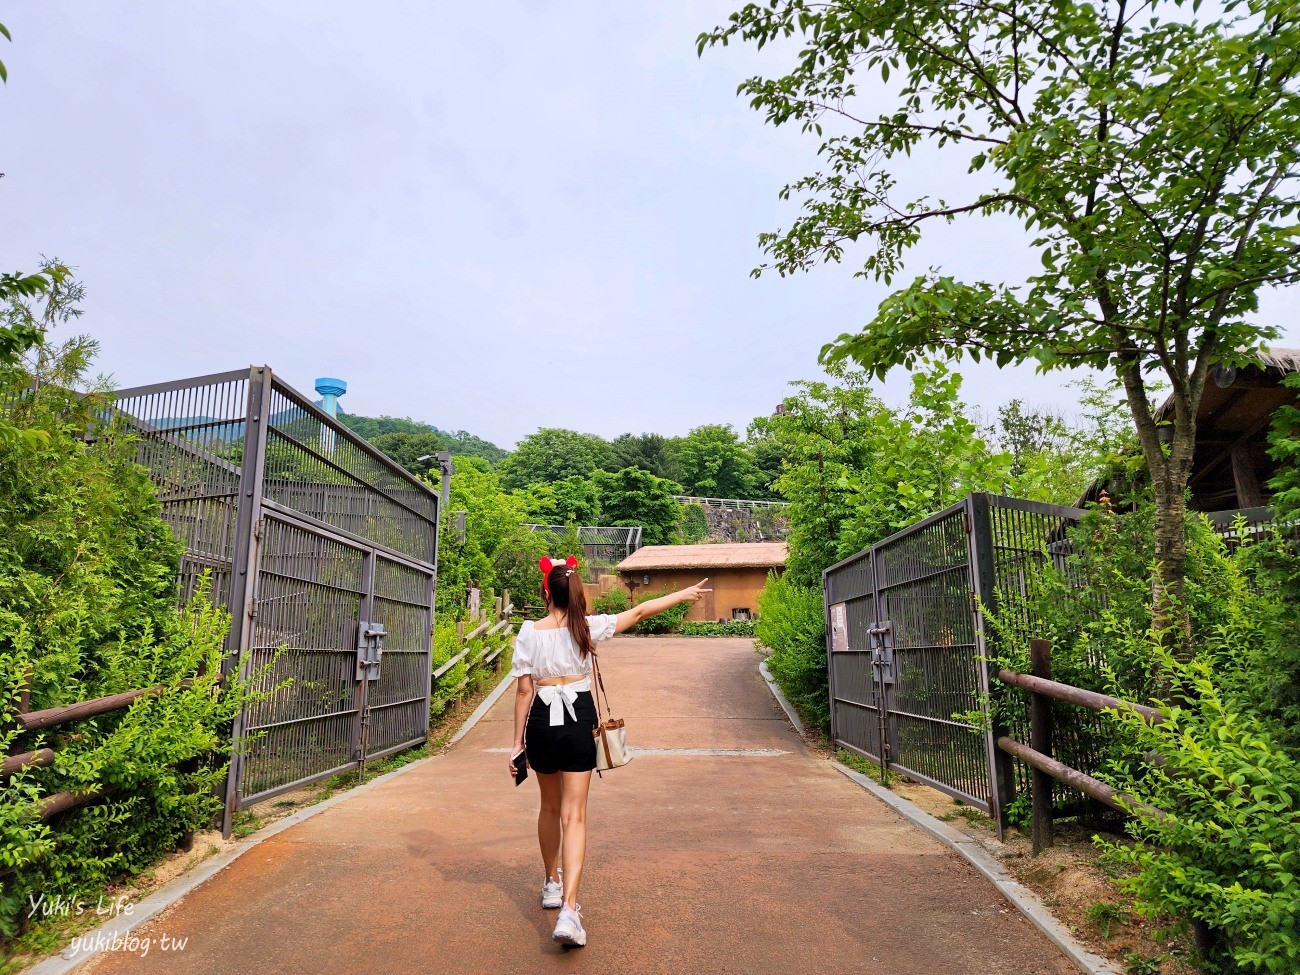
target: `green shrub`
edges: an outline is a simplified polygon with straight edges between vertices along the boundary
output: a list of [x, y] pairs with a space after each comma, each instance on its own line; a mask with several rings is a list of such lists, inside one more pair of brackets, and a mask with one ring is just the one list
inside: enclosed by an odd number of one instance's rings
[[[679, 603], [656, 615], [641, 621], [635, 626], [635, 632], [643, 634], [663, 634], [675, 632], [683, 621], [690, 608], [690, 603]], [[642, 594], [636, 600], [637, 605], [669, 594], [665, 591]]]
[[1258, 716], [1233, 708], [1221, 693], [1219, 676], [1208, 660], [1180, 663], [1151, 640], [1150, 653], [1164, 672], [1175, 677], [1187, 698], [1186, 705], [1161, 707], [1167, 719], [1151, 727], [1134, 715], [1120, 717], [1140, 751], [1165, 757], [1161, 764], [1136, 762], [1109, 776], [1115, 784], [1167, 815], [1139, 814], [1130, 825], [1136, 844], [1103, 843], [1110, 855], [1139, 869], [1119, 883], [1136, 896], [1138, 909], [1147, 915], [1171, 914], [1201, 922], [1211, 934], [1206, 958], [1216, 972], [1295, 973], [1300, 965], [1300, 764], [1282, 749]]
[[601, 594], [593, 601], [593, 613], [600, 614], [616, 615], [627, 610], [629, 606], [629, 597], [627, 591], [620, 586], [616, 586]]
[[[182, 612], [165, 621], [160, 630], [102, 647], [97, 670], [86, 685], [74, 681], [59, 699], [73, 701], [158, 684], [169, 687], [163, 694], [139, 698], [126, 709], [24, 735], [7, 711], [18, 690], [24, 665], [34, 659], [22, 650], [0, 652], [0, 676], [6, 715], [0, 722], [0, 749], [6, 753], [53, 746], [56, 757], [53, 767], [22, 771], [0, 785], [0, 866], [18, 868], [0, 893], [0, 933], [11, 939], [27, 925], [28, 896], [95, 897], [105, 884], [139, 872], [173, 849], [184, 835], [209, 826], [224, 804], [220, 793], [230, 746], [228, 728], [248, 689], [235, 682], [221, 690], [220, 667], [229, 620], [226, 610], [211, 605], [205, 584]], [[32, 804], [57, 792], [97, 789], [105, 796], [47, 823], [31, 816]], [[251, 677], [250, 684], [268, 676], [264, 670]]]
[[758, 640], [772, 651], [767, 661], [769, 670], [788, 698], [815, 724], [823, 728], [829, 727], [829, 706], [826, 649], [825, 612], [820, 588], [798, 586], [785, 576], [771, 573], [758, 599], [759, 617], [754, 628]]
[[677, 629], [677, 633], [683, 636], [741, 637], [752, 637], [755, 632], [755, 620], [731, 620], [722, 622], [683, 621]]
[[709, 525], [706, 511], [702, 505], [694, 503], [689, 503], [681, 505], [681, 515], [678, 527], [678, 535], [682, 543], [687, 544], [701, 543], [709, 537]]
[[[1191, 661], [1173, 659], [1152, 631], [1148, 570], [1153, 554], [1152, 507], [1144, 503], [1131, 513], [1092, 511], [1070, 535], [1074, 553], [1064, 574], [1047, 572], [1031, 584], [1023, 602], [1004, 592], [993, 619], [998, 635], [998, 663], [1025, 670], [1028, 638], [1041, 635], [1051, 640], [1054, 678], [1144, 704], [1162, 696], [1180, 705], [1162, 705], [1168, 720], [1150, 728], [1134, 715], [1096, 721], [1067, 705], [1059, 705], [1057, 759], [1102, 778], [1167, 815], [1139, 815], [1129, 822], [1136, 844], [1106, 843], [1111, 859], [1137, 869], [1120, 881], [1144, 914], [1177, 916], [1201, 926], [1212, 971], [1274, 973], [1300, 971], [1300, 886], [1294, 879], [1300, 871], [1300, 757], [1295, 726], [1300, 627], [1294, 608], [1300, 585], [1293, 543], [1281, 537], [1229, 546], [1201, 515], [1189, 514], [1187, 528], [1187, 608], [1193, 635]], [[1024, 734], [1027, 695], [1002, 693], [996, 699], [999, 716], [1017, 738]], [[1160, 766], [1145, 759], [1152, 754], [1163, 756]]]
[[[437, 618], [433, 638], [432, 667], [435, 671], [463, 649], [467, 651], [464, 657], [440, 677], [434, 678], [430, 706], [431, 718], [437, 719], [461, 698], [474, 694], [482, 685], [485, 679], [498, 679], [510, 657], [508, 646], [513, 640], [513, 630], [490, 636], [485, 634], [463, 643], [458, 639], [456, 621], [449, 618]], [[486, 664], [485, 659], [499, 647], [507, 647], [495, 660], [493, 665]]]
[[[1063, 571], [1045, 567], [997, 593], [997, 608], [986, 616], [996, 634], [993, 666], [1024, 672], [1029, 669], [1029, 641], [1037, 636], [1050, 640], [1053, 677], [1061, 682], [1143, 703], [1164, 692], [1168, 678], [1152, 659], [1149, 567], [1154, 555], [1154, 511], [1146, 502], [1131, 513], [1091, 510], [1069, 534], [1072, 552]], [[1300, 591], [1286, 589], [1286, 559], [1271, 542], [1230, 547], [1202, 515], [1191, 513], [1187, 521], [1187, 605], [1197, 657], [1215, 661], [1217, 687], [1237, 708], [1250, 710], [1269, 722], [1273, 737], [1285, 746], [1295, 741], [1298, 732], [1286, 717], [1296, 715], [1294, 682], [1300, 675], [1300, 653], [1294, 649], [1300, 632], [1292, 607]], [[1134, 754], [1135, 743], [1109, 722], [1091, 718], [1071, 704], [1052, 704], [1058, 727], [1069, 731], [1057, 736], [1056, 758], [1089, 774]], [[1029, 695], [995, 683], [992, 702], [1000, 723], [1018, 740], [1027, 740]], [[1029, 806], [1023, 795], [1007, 809], [1013, 823], [1028, 822]], [[1075, 795], [1063, 789], [1058, 795], [1059, 805], [1075, 804]]]
[[[135, 463], [136, 442], [127, 429], [103, 420], [103, 396], [80, 399], [72, 392], [94, 344], [80, 339], [49, 353], [47, 382], [12, 408], [8, 420], [26, 435], [0, 440], [0, 745], [5, 754], [52, 746], [56, 757], [51, 767], [26, 770], [0, 782], [0, 869], [14, 868], [0, 895], [0, 935], [12, 939], [26, 926], [28, 894], [93, 898], [105, 884], [138, 872], [174, 848], [179, 837], [209, 824], [223, 806], [219, 787], [225, 776], [229, 726], [248, 690], [234, 680], [223, 689], [218, 684], [229, 617], [208, 600], [207, 580], [184, 611], [176, 610], [179, 546], [163, 517], [148, 472]], [[23, 732], [11, 716], [12, 705], [30, 669], [32, 710], [160, 684], [168, 690], [136, 701], [128, 708], [35, 732]], [[46, 823], [33, 816], [33, 804], [57, 792], [96, 790], [104, 796]], [[31, 381], [22, 372], [6, 374], [0, 400], [10, 402]], [[249, 679], [252, 686], [268, 685], [267, 670]]]

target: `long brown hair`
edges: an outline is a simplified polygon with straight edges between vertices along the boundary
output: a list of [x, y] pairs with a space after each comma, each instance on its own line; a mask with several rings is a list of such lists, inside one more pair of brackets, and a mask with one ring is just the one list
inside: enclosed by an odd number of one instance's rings
[[555, 607], [564, 611], [567, 628], [575, 644], [580, 650], [584, 659], [594, 651], [594, 644], [586, 618], [587, 610], [585, 591], [582, 581], [575, 568], [563, 564], [552, 567], [546, 578], [546, 591]]

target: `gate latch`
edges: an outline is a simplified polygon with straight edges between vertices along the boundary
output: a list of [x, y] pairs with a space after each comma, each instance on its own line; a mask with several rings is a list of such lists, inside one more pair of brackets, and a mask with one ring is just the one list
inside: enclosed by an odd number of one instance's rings
[[385, 635], [385, 628], [383, 624], [363, 620], [359, 622], [357, 651], [356, 680], [374, 681], [379, 679], [383, 640]]
[[885, 620], [867, 629], [867, 634], [871, 645], [872, 665], [876, 682], [883, 684], [891, 684], [895, 683], [892, 621]]

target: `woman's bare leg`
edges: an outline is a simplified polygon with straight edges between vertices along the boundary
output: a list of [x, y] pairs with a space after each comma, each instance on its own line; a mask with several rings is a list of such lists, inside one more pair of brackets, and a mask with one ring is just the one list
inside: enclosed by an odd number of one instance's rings
[[541, 805], [538, 818], [537, 830], [539, 843], [547, 880], [559, 879], [555, 869], [560, 856], [561, 841], [562, 773], [552, 773], [548, 774], [536, 773], [541, 796]]
[[586, 847], [586, 811], [591, 771], [581, 772], [561, 772], [562, 790], [560, 817], [563, 828], [562, 856], [564, 873], [564, 893], [566, 906], [576, 909]]

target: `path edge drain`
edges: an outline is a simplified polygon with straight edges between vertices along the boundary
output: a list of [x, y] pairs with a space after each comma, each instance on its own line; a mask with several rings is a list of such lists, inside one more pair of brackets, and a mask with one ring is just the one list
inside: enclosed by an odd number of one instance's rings
[[869, 778], [837, 761], [831, 761], [833, 767], [944, 845], [963, 856], [987, 879], [1036, 927], [1051, 941], [1086, 975], [1123, 975], [1123, 971], [1106, 959], [1091, 952], [1075, 939], [1068, 929], [1055, 918], [1036, 894], [1013, 877], [997, 858], [984, 849], [975, 839], [923, 811], [913, 803], [881, 786]]

